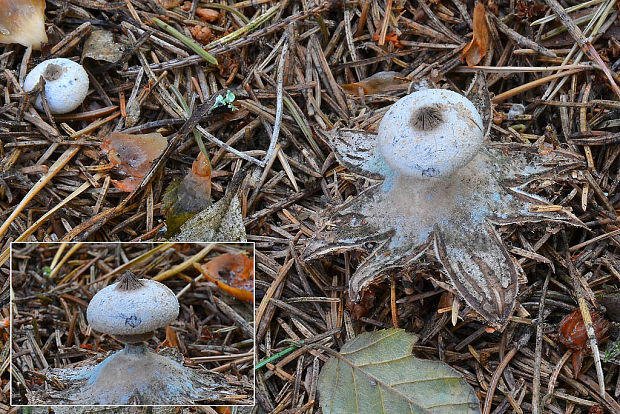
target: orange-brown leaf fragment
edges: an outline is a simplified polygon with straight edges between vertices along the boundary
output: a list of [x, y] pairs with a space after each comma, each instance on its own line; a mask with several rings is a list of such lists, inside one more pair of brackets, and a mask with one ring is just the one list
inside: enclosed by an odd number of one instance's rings
[[216, 257], [207, 263], [200, 266], [200, 271], [206, 279], [217, 284], [220, 288], [238, 299], [253, 302], [254, 280], [254, 260], [243, 254], [230, 254], [226, 253]]
[[[579, 308], [571, 313], [565, 316], [560, 322], [558, 326], [559, 333], [558, 338], [563, 344], [573, 351], [573, 368], [575, 377], [577, 377], [582, 365], [583, 358], [590, 348], [586, 326]], [[595, 311], [591, 313], [592, 323], [596, 340], [601, 343], [606, 333], [610, 327], [610, 323], [603, 317], [601, 313]]]
[[473, 18], [473, 36], [471, 41], [464, 48], [461, 55], [461, 61], [466, 61], [468, 66], [474, 66], [479, 64], [488, 51], [490, 38], [488, 24], [486, 18], [484, 5], [480, 1], [475, 6]]
[[373, 74], [373, 75], [358, 82], [342, 85], [343, 89], [348, 92], [354, 94], [358, 93], [359, 87], [363, 90], [365, 95], [371, 95], [385, 92], [397, 89], [402, 85], [408, 82], [405, 78], [400, 77], [400, 73], [393, 71], [383, 71]]
[[194, 38], [196, 40], [202, 44], [206, 44], [210, 42], [212, 38], [212, 30], [207, 27], [199, 25], [195, 25], [194, 27], [190, 28], [190, 32]]
[[169, 325], [167, 326], [166, 327], [166, 340], [168, 344], [169, 347], [174, 347], [178, 348], [179, 347], [178, 338], [176, 333], [170, 325]]
[[167, 146], [167, 139], [158, 133], [142, 134], [136, 134], [136, 135], [113, 132], [103, 140], [101, 147], [101, 151], [108, 156], [110, 163], [120, 173], [128, 177], [123, 180], [119, 181], [112, 180], [113, 184], [122, 191], [132, 192], [139, 185], [142, 179], [152, 166], [153, 161], [161, 155]]
[[[399, 49], [404, 47], [403, 46], [400, 42], [397, 34], [393, 32], [385, 36], [385, 40], [388, 42], [393, 43], [394, 47], [399, 48]], [[373, 37], [373, 41], [377, 42], [380, 38], [379, 34], [375, 34]]]
[[216, 10], [207, 8], [198, 8], [196, 11], [196, 15], [200, 16], [200, 20], [206, 22], [212, 22], [216, 21], [219, 17], [220, 13]]
[[347, 308], [351, 313], [351, 317], [355, 320], [357, 320], [364, 316], [374, 305], [376, 297], [376, 294], [372, 288], [366, 288], [361, 293], [361, 299], [357, 303], [353, 301], [348, 296], [345, 304]]

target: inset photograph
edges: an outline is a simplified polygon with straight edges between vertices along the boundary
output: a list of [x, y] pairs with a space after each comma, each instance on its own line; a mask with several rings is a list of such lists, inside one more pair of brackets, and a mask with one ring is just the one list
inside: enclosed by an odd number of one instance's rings
[[11, 405], [172, 405], [253, 405], [255, 352], [254, 335], [254, 243], [132, 243], [112, 242], [108, 243], [13, 243], [11, 247], [11, 362]]

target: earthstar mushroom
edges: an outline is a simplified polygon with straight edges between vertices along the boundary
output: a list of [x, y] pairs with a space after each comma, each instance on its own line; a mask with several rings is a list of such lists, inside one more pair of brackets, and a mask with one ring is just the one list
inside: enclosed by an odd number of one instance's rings
[[[88, 92], [89, 84], [88, 75], [83, 67], [79, 64], [65, 58], [54, 58], [42, 62], [29, 72], [24, 81], [23, 87], [26, 92], [30, 92], [36, 87], [39, 82], [41, 77], [45, 80], [45, 95], [51, 114], [62, 114], [70, 112], [79, 107], [84, 100]], [[42, 97], [38, 95], [34, 104], [38, 110], [43, 110]]]
[[[183, 356], [174, 348], [167, 348], [159, 353], [152, 352], [144, 341], [148, 340], [156, 329], [166, 326], [178, 317], [179, 305], [175, 295], [168, 287], [156, 281], [137, 278], [132, 272], [124, 272], [117, 282], [103, 289], [93, 296], [87, 310], [87, 318], [93, 329], [108, 334], [125, 343], [124, 349], [113, 353], [97, 365], [79, 364], [74, 368], [50, 369], [46, 375], [66, 385], [66, 389], [57, 392], [54, 397], [65, 403], [84, 405], [193, 405], [197, 401], [217, 402], [226, 397], [227, 393], [234, 393], [234, 386], [230, 386], [223, 376], [198, 369], [193, 369], [183, 365]], [[170, 357], [162, 355], [166, 352]]]
[[432, 246], [449, 279], [435, 281], [455, 292], [492, 327], [500, 330], [504, 328], [514, 310], [518, 288], [518, 278], [522, 270], [509, 254], [493, 225], [520, 222], [554, 221], [582, 225], [578, 219], [566, 211], [542, 212], [531, 211], [531, 204], [549, 204], [542, 197], [528, 193], [527, 184], [541, 178], [550, 169], [542, 166], [542, 161], [567, 169], [576, 167], [551, 151], [545, 156], [535, 153], [537, 148], [516, 149], [485, 141], [491, 118], [490, 102], [483, 74], [477, 74], [468, 99], [452, 91], [433, 89], [417, 91], [397, 101], [387, 112], [380, 123], [377, 135], [357, 130], [338, 130], [323, 133], [339, 161], [353, 172], [370, 180], [373, 184], [354, 197], [320, 212], [317, 218], [317, 230], [304, 251], [304, 258], [311, 260], [339, 252], [356, 250], [367, 253], [350, 279], [349, 292], [351, 299], [357, 301], [368, 285], [388, 272], [410, 266]]

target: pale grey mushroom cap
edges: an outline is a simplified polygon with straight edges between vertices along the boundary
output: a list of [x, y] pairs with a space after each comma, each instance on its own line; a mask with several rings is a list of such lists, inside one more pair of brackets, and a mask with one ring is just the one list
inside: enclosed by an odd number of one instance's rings
[[[42, 76], [45, 80], [45, 95], [51, 114], [62, 114], [70, 112], [76, 109], [84, 100], [88, 92], [89, 84], [88, 74], [81, 65], [65, 58], [53, 58], [45, 61], [36, 66], [25, 78], [23, 87], [26, 92], [33, 90]], [[38, 95], [34, 105], [39, 111], [43, 110], [42, 100], [40, 95]]]
[[456, 92], [439, 89], [425, 89], [403, 97], [391, 106], [379, 125], [377, 140], [378, 149], [388, 164], [395, 170], [406, 176], [424, 179], [443, 178], [447, 177], [471, 161], [483, 144], [484, 138], [482, 118], [471, 101]]
[[179, 312], [179, 305], [175, 294], [166, 286], [159, 282], [147, 279], [138, 279], [131, 275], [131, 285], [128, 289], [125, 278], [101, 290], [92, 298], [87, 309], [87, 320], [94, 330], [108, 334], [139, 338], [143, 334], [148, 333], [165, 326], [177, 319]]

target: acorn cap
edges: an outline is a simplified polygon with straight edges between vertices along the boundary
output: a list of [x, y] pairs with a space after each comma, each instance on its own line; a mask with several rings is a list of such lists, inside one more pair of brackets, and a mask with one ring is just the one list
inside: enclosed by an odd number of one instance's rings
[[[107, 334], [134, 337], [138, 338], [143, 334], [149, 333], [174, 321], [179, 315], [179, 303], [174, 293], [166, 286], [159, 282], [147, 279], [139, 279], [130, 272], [125, 272], [119, 279], [119, 281], [101, 290], [92, 298], [87, 309], [87, 320], [94, 330]], [[143, 340], [148, 339], [145, 335]]]
[[442, 178], [447, 177], [471, 161], [483, 145], [484, 137], [482, 118], [471, 101], [456, 92], [439, 89], [425, 89], [413, 93], [402, 98], [392, 105], [379, 125], [377, 140], [378, 149], [388, 164], [395, 170], [404, 175], [423, 179]]

